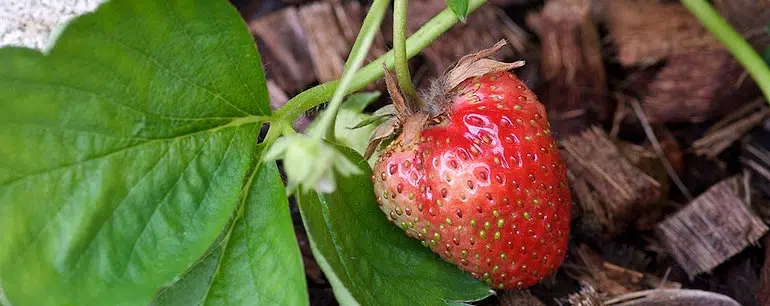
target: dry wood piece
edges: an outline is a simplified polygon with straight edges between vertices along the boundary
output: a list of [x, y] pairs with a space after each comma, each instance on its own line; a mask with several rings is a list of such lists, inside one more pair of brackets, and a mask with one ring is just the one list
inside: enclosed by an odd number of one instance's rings
[[347, 54], [350, 47], [338, 24], [334, 10], [331, 4], [327, 2], [318, 2], [303, 6], [299, 10], [300, 22], [306, 34], [307, 42], [313, 64], [312, 66], [319, 81], [324, 82], [337, 79], [341, 75]]
[[770, 109], [764, 99], [758, 99], [755, 102], [748, 104], [725, 117], [709, 129], [703, 137], [695, 141], [692, 146], [696, 154], [703, 155], [714, 158], [740, 138], [764, 120], [770, 113]]
[[[661, 185], [659, 185], [660, 194], [659, 199], [655, 205], [649, 205], [643, 214], [639, 215], [634, 221], [637, 228], [643, 230], [652, 229], [660, 220], [663, 214], [664, 203], [669, 191], [670, 185], [667, 171], [656, 154], [650, 148], [623, 141], [617, 141], [618, 147], [624, 156], [636, 167], [648, 175]], [[673, 148], [663, 148], [665, 149], [673, 150]]]
[[609, 276], [611, 278], [620, 280], [630, 285], [636, 285], [641, 287], [663, 289], [678, 289], [682, 287], [680, 283], [664, 279], [651, 274], [631, 270], [605, 261], [602, 266]]
[[[267, 75], [274, 80], [285, 92], [293, 93], [317, 81], [324, 82], [339, 78], [349, 51], [355, 40], [364, 17], [365, 10], [358, 1], [349, 1], [333, 0], [306, 4], [297, 8], [293, 6], [285, 8], [251, 22], [249, 26], [255, 36], [263, 58]], [[368, 54], [371, 60], [385, 53], [383, 36], [378, 35]], [[311, 66], [313, 73], [308, 73]]]
[[314, 75], [308, 72], [308, 67], [312, 66], [309, 50], [305, 44], [305, 34], [300, 24], [297, 10], [293, 7], [289, 7], [262, 17], [249, 23], [249, 27], [258, 41], [259, 48], [267, 75], [274, 80], [286, 92], [293, 93], [313, 83], [316, 79]]
[[568, 295], [567, 301], [570, 305], [575, 306], [604, 306], [601, 298], [594, 288], [589, 285], [584, 284], [582, 289], [578, 292]]
[[[508, 40], [508, 45], [495, 54], [502, 59], [512, 59], [515, 54], [514, 50], [518, 50], [520, 55], [529, 45], [529, 40], [526, 33], [511, 22], [507, 22], [505, 15], [497, 7], [490, 5], [483, 5], [467, 17], [467, 22], [454, 25], [448, 32], [440, 37], [422, 52], [426, 60], [429, 71], [428, 76], [438, 76], [447, 68], [461, 57], [492, 45], [502, 39]], [[408, 1], [410, 15], [407, 21], [407, 29], [409, 33], [413, 33], [438, 12], [446, 8], [446, 2], [442, 0], [424, 0], [420, 1]]]
[[489, 2], [497, 6], [502, 6], [502, 7], [506, 6], [517, 5], [526, 5], [531, 4], [536, 1], [532, 0], [489, 0]]
[[679, 55], [671, 57], [648, 87], [648, 94], [643, 101], [643, 108], [651, 124], [678, 122], [699, 122], [722, 115], [729, 111], [748, 103], [755, 99], [760, 93], [754, 82], [744, 76], [744, 70], [726, 50], [712, 50]]
[[607, 5], [607, 27], [610, 35], [617, 45], [619, 62], [625, 66], [644, 65], [653, 64], [668, 56], [683, 54], [706, 49], [721, 48], [720, 43], [700, 23], [686, 8], [677, 3], [665, 3], [653, 0], [608, 0]]
[[[341, 0], [332, 0], [332, 3], [336, 17], [343, 35], [346, 39], [350, 47], [354, 44], [361, 27], [367, 11], [365, 7], [362, 7], [360, 1], [349, 1], [341, 2]], [[386, 53], [385, 46], [385, 41], [381, 32], [378, 32], [373, 43], [370, 48], [369, 54], [369, 59], [374, 59]]]
[[615, 229], [615, 223], [609, 214], [605, 212], [604, 204], [599, 200], [600, 196], [596, 191], [591, 188], [586, 180], [574, 174], [572, 171], [568, 170], [567, 173], [571, 191], [575, 197], [574, 201], [579, 205], [581, 218], [578, 226], [579, 230], [578, 233], [582, 233], [603, 239], [607, 239], [615, 235], [614, 233], [619, 231]]
[[634, 292], [606, 301], [604, 305], [611, 306], [741, 306], [738, 302], [727, 296], [709, 291], [678, 289], [657, 289], [655, 290], [649, 290]]
[[500, 297], [499, 306], [545, 306], [542, 302], [532, 295], [529, 290], [510, 290], [504, 292]]
[[600, 255], [593, 251], [587, 245], [581, 245], [575, 250], [575, 254], [564, 268], [568, 275], [581, 283], [587, 284], [606, 297], [613, 297], [632, 292], [646, 289], [659, 288], [668, 288], [670, 289], [681, 288], [681, 284], [669, 281], [665, 281], [653, 275], [632, 270], [610, 263], [602, 259]]
[[[364, 9], [358, 1], [336, 1], [317, 2], [302, 6], [299, 10], [300, 22], [306, 34], [307, 43], [315, 74], [320, 82], [327, 82], [337, 79], [341, 76], [347, 56], [356, 38], [364, 17]], [[384, 39], [378, 35], [369, 51], [368, 58], [373, 59], [385, 53], [384, 46]]]
[[616, 145], [607, 135], [604, 131], [597, 127], [593, 127], [578, 135], [569, 137], [563, 140], [564, 156], [569, 169], [570, 184], [587, 222], [599, 227], [602, 238], [610, 238], [622, 232], [641, 212], [645, 212], [660, 199], [660, 183], [635, 166], [623, 155]]
[[542, 43], [541, 55], [542, 59], [541, 66], [543, 81], [542, 87], [538, 88], [541, 100], [549, 109], [548, 115], [552, 123], [555, 134], [564, 136], [577, 134], [588, 126], [594, 119], [605, 120], [612, 116], [606, 95], [606, 80], [604, 67], [601, 58], [601, 48], [598, 31], [592, 19], [590, 0], [559, 0], [557, 1], [548, 1], [542, 11], [527, 16], [527, 22], [539, 36]]
[[742, 153], [740, 159], [741, 162], [752, 175], [752, 179], [758, 183], [753, 184], [764, 192], [770, 198], [770, 145], [767, 141], [770, 137], [770, 120], [765, 121], [764, 129], [755, 132], [746, 137], [745, 141], [742, 147]]
[[692, 277], [701, 273], [708, 272], [759, 239], [769, 228], [749, 209], [743, 194], [744, 190], [740, 176], [733, 176], [713, 186], [682, 209], [659, 224], [656, 229], [656, 234], [682, 268]]
[[[576, 251], [576, 256], [572, 259], [576, 263], [565, 265], [565, 272], [572, 278], [584, 284], [588, 284], [595, 290], [600, 293], [608, 294], [610, 296], [615, 296], [634, 291], [630, 288], [628, 288], [614, 279], [610, 278], [602, 266], [603, 261], [597, 254], [592, 251], [585, 245], [581, 245]], [[638, 275], [638, 278], [644, 277]]]
[[747, 183], [752, 187], [751, 205], [754, 210], [763, 220], [766, 224], [770, 224], [770, 141], [770, 119], [765, 120], [762, 130], [758, 129], [744, 138], [742, 146], [742, 151], [739, 160], [743, 165]]

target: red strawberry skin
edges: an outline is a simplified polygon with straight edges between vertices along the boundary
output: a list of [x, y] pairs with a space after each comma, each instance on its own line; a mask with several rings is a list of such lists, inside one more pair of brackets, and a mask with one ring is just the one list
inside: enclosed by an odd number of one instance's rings
[[571, 202], [565, 167], [551, 132], [544, 107], [530, 90], [511, 72], [498, 72], [468, 79], [455, 88], [445, 122], [425, 128], [413, 142], [405, 148], [398, 139], [384, 149], [375, 165], [372, 178], [379, 205], [391, 221], [445, 259], [497, 289], [523, 288], [531, 286], [552, 273], [563, 262], [569, 237]]

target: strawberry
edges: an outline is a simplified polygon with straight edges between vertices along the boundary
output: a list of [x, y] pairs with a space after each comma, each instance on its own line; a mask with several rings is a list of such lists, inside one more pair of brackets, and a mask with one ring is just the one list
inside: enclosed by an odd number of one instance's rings
[[381, 139], [399, 129], [401, 133], [382, 151], [373, 168], [373, 181], [378, 204], [387, 217], [410, 236], [418, 239], [441, 257], [497, 289], [523, 288], [531, 286], [552, 273], [563, 262], [569, 236], [571, 199], [566, 176], [566, 168], [551, 132], [545, 109], [531, 90], [508, 69], [520, 66], [521, 62], [509, 64], [498, 62], [485, 58], [503, 46], [502, 42], [494, 47], [463, 58], [434, 87], [433, 94], [422, 98], [427, 105], [418, 109], [408, 106], [399, 93], [392, 75], [385, 73], [394, 102], [395, 118], [380, 127], [372, 142], [376, 148]]

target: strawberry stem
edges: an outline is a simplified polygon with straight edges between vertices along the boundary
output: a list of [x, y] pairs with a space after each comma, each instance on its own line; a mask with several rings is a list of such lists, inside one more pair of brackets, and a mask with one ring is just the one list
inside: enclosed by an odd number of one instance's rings
[[746, 42], [741, 35], [732, 28], [713, 8], [706, 0], [682, 0], [682, 2], [701, 22], [706, 28], [710, 31], [725, 45], [729, 51], [742, 65], [756, 82], [762, 91], [767, 101], [770, 102], [770, 69], [753, 47]]
[[[285, 120], [290, 121], [296, 120], [300, 115], [329, 100], [340, 84], [340, 80], [334, 80], [315, 86], [296, 95], [274, 113], [271, 121]], [[411, 58], [416, 55], [459, 21], [456, 16], [450, 8], [446, 8], [435, 16], [406, 40], [407, 57]], [[389, 68], [393, 68], [394, 62], [393, 49], [365, 66], [355, 73], [352, 82], [345, 92], [349, 93], [361, 89], [382, 77], [384, 73], [382, 67], [384, 63]], [[469, 14], [488, 1], [486, 0], [469, 0]]]
[[394, 6], [393, 29], [393, 45], [395, 56], [395, 70], [399, 87], [410, 109], [413, 111], [422, 106], [412, 82], [408, 65], [408, 61], [406, 53], [406, 36], [407, 6], [408, 0], [394, 0]]
[[318, 128], [310, 132], [318, 139], [325, 137], [334, 138], [333, 134], [336, 116], [346, 94], [348, 88], [352, 82], [356, 72], [361, 66], [367, 55], [390, 3], [390, 0], [375, 0], [371, 6], [362, 24], [361, 29], [352, 48], [349, 56], [345, 64], [341, 78], [327, 109], [321, 116]]

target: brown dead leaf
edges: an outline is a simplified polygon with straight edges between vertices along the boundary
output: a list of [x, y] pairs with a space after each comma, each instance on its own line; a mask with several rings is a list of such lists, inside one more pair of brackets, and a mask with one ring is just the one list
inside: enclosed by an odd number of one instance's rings
[[394, 116], [377, 127], [370, 138], [369, 142], [364, 155], [364, 159], [368, 160], [376, 150], [382, 142], [386, 138], [394, 134], [398, 128], [399, 122]]
[[505, 40], [499, 40], [493, 47], [481, 50], [475, 53], [464, 56], [445, 72], [447, 91], [451, 90], [457, 86], [463, 81], [469, 78], [495, 72], [506, 71], [523, 66], [525, 62], [519, 61], [508, 63], [498, 61], [486, 58], [501, 50], [500, 49], [507, 44]]

